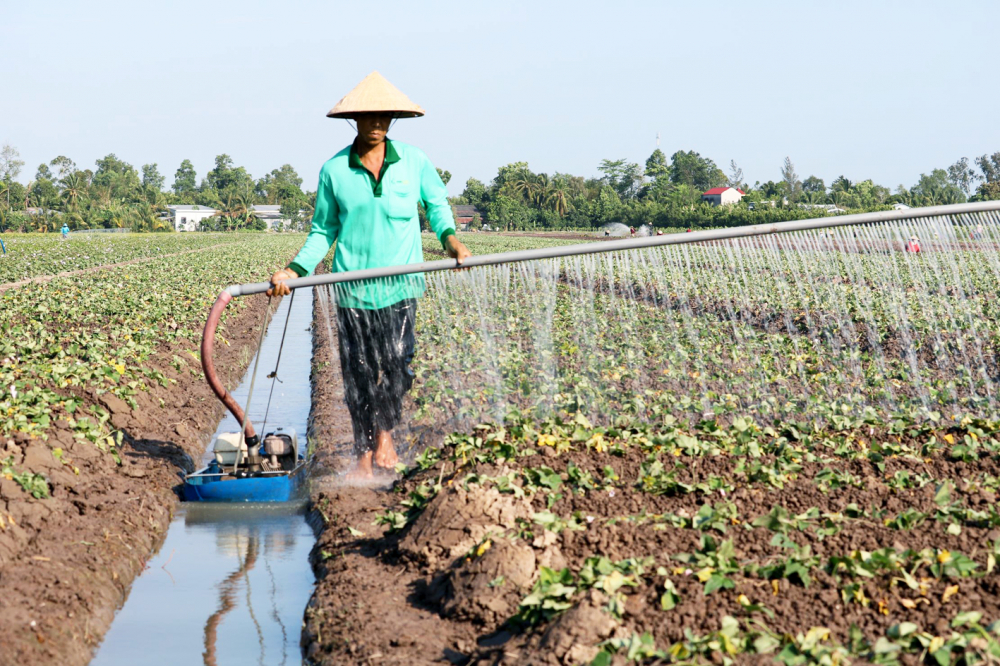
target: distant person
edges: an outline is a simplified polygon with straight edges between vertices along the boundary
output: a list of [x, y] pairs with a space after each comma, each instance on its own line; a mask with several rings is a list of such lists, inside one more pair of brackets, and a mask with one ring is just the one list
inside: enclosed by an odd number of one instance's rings
[[63, 240], [64, 240], [68, 238], [69, 229], [68, 224], [64, 223], [61, 228], [61, 235]]
[[661, 236], [665, 234], [664, 233], [662, 230], [657, 230], [656, 234], [657, 236]]
[[686, 233], [692, 233], [692, 229], [691, 228], [687, 228]]
[[984, 228], [982, 224], [978, 224], [975, 229], [973, 233], [973, 237], [976, 241], [982, 239], [984, 232]]
[[636, 230], [634, 227], [630, 227], [629, 229], [630, 233], [630, 236], [633, 237], [635, 236]]
[[[429, 224], [449, 256], [461, 264], [472, 255], [455, 234], [455, 224], [444, 184], [428, 157], [420, 149], [386, 137], [394, 118], [423, 117], [424, 111], [375, 71], [339, 102], [326, 116], [355, 120], [357, 133], [355, 140], [327, 161], [321, 169], [311, 229], [301, 250], [287, 267], [272, 274], [269, 295], [287, 295], [291, 291], [284, 281], [311, 274], [336, 242], [332, 271], [339, 272], [423, 262], [423, 255], [417, 204], [423, 204]], [[399, 461], [391, 432], [402, 420], [403, 398], [413, 384], [414, 372], [410, 367], [416, 344], [414, 326], [418, 298], [425, 292], [423, 276], [403, 276], [375, 283], [352, 283], [339, 288], [337, 316], [340, 359], [347, 406], [351, 417], [357, 466], [350, 474], [357, 477], [373, 477], [373, 466], [392, 471]], [[450, 361], [455, 372], [462, 373], [463, 361], [460, 355]]]
[[916, 236], [911, 236], [905, 247], [905, 252], [920, 253], [921, 251], [919, 240]]
[[607, 237], [611, 236], [610, 235], [610, 231], [609, 230], [605, 230], [604, 236]]

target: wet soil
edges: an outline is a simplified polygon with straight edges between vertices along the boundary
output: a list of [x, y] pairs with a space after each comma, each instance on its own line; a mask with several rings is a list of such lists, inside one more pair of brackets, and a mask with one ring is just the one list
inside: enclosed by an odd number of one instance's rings
[[[931, 635], [949, 637], [952, 619], [961, 612], [982, 612], [982, 626], [1000, 617], [1000, 579], [989, 554], [1000, 536], [998, 528], [966, 521], [958, 534], [947, 531], [948, 521], [935, 519], [937, 486], [946, 479], [953, 483], [951, 501], [972, 511], [989, 511], [996, 494], [969, 480], [997, 477], [1000, 459], [991, 455], [961, 462], [937, 453], [925, 458], [839, 459], [804, 463], [777, 486], [736, 470], [742, 456], [659, 453], [660, 460], [682, 462], [675, 479], [688, 485], [719, 477], [731, 483], [728, 493], [650, 492], [637, 484], [652, 451], [647, 446], [600, 452], [578, 445], [562, 454], [543, 446], [532, 455], [498, 464], [459, 458], [450, 446], [442, 447], [443, 461], [396, 483], [391, 493], [332, 487], [313, 495], [325, 525], [313, 558], [320, 583], [306, 617], [305, 649], [314, 663], [588, 664], [604, 640], [648, 633], [660, 648], [719, 631], [723, 616], [764, 625], [775, 635], [800, 636], [814, 626], [829, 629], [830, 643], [849, 644], [853, 626], [872, 644], [900, 622], [911, 622]], [[612, 597], [597, 588], [576, 590], [568, 610], [529, 627], [512, 620], [543, 568], [579, 572], [596, 555], [615, 561], [648, 558], [644, 573], [618, 593], [618, 615], [608, 611]], [[965, 577], [934, 574], [928, 563], [910, 566], [917, 588], [888, 573], [854, 577], [827, 569], [829, 559], [882, 549], [929, 551], [939, 559], [961, 552], [979, 565], [977, 575]], [[787, 529], [785, 536], [814, 561], [807, 581], [789, 575], [769, 578], [753, 569], [778, 564], [795, 552], [792, 546], [775, 544], [776, 531], [751, 523], [776, 507], [783, 507], [792, 516], [815, 509], [817, 516], [835, 515], [835, 527], [824, 532], [822, 519]], [[704, 536], [733, 543], [732, 588], [707, 594], [695, 566], [678, 558], [699, 551]], [[482, 480], [546, 466], [564, 481], [557, 494], [537, 491], [521, 497]], [[397, 533], [371, 525], [386, 510], [408, 513], [406, 501], [417, 489], [438, 484], [442, 489]], [[694, 517], [705, 504], [730, 503], [735, 513], [710, 528], [679, 527], [667, 517]], [[864, 428], [864, 439], [899, 442], [920, 448], [933, 434], [915, 438]], [[531, 524], [535, 513], [549, 512], [578, 526], [554, 531]], [[890, 526], [889, 520], [909, 511], [922, 512], [928, 518], [908, 530]], [[832, 468], [851, 480], [842, 487], [823, 485], [821, 472]], [[669, 580], [679, 596], [675, 608], [663, 610], [661, 598]], [[907, 487], [890, 483], [904, 472], [927, 481]], [[582, 475], [596, 480], [594, 486], [573, 490], [568, 480]], [[769, 657], [746, 655], [744, 663], [768, 663]], [[346, 430], [339, 435], [345, 451], [351, 434]], [[773, 464], [775, 456], [765, 454], [759, 461]], [[483, 439], [496, 427], [476, 431]], [[617, 480], [602, 487], [611, 472]], [[933, 432], [939, 440], [952, 432]]]
[[342, 474], [352, 466], [352, 432], [350, 418], [343, 397], [335, 324], [329, 328], [320, 308], [314, 310], [313, 398], [309, 437], [315, 448], [311, 473], [313, 518], [321, 532], [311, 558], [317, 581], [315, 591], [305, 612], [302, 642], [305, 657], [313, 664], [381, 663], [395, 664], [461, 663], [474, 645], [475, 631], [447, 620], [420, 600], [420, 591], [427, 584], [424, 575], [406, 565], [399, 556], [395, 537], [387, 535], [385, 526], [374, 526], [375, 519], [400, 498], [389, 489], [394, 476], [380, 476], [372, 483], [351, 483]]
[[[76, 439], [65, 414], [57, 414], [46, 441], [19, 436], [0, 443], [0, 457], [12, 456], [16, 465], [46, 474], [52, 496], [43, 500], [32, 499], [14, 480], [0, 478], [0, 627], [0, 662], [28, 666], [47, 664], [86, 664], [128, 594], [130, 584], [162, 542], [173, 513], [181, 471], [192, 471], [224, 410], [205, 382], [199, 364], [184, 347], [163, 347], [146, 364], [175, 382], [166, 387], [151, 382], [148, 391], [136, 392], [136, 409], [110, 393], [79, 395], [84, 404], [100, 404], [110, 413], [109, 424], [121, 433], [120, 466], [109, 452], [101, 452], [91, 441]], [[238, 383], [256, 349], [266, 296], [253, 296], [249, 306], [224, 322], [228, 345], [218, 346], [216, 363], [222, 381], [231, 389]], [[177, 358], [184, 360], [178, 370], [170, 360]], [[52, 452], [61, 447], [61, 460]]]

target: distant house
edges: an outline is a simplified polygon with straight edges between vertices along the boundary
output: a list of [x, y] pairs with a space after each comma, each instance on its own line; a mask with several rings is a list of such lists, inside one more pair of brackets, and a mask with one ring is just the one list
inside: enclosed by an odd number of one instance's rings
[[172, 205], [167, 207], [168, 209], [170, 218], [176, 231], [196, 231], [200, 223], [205, 219], [214, 215], [217, 211], [214, 209], [206, 206], [190, 205]]
[[741, 200], [745, 193], [741, 189], [730, 187], [716, 187], [706, 191], [701, 195], [701, 200], [709, 203], [714, 206], [737, 203]]
[[474, 205], [455, 205], [454, 210], [456, 227], [461, 231], [467, 231], [470, 223], [474, 220], [475, 215], [479, 214], [481, 215]]
[[830, 214], [838, 214], [846, 211], [834, 204], [798, 204], [799, 207], [808, 210], [823, 210]]
[[50, 216], [58, 216], [63, 214], [61, 212], [50, 209], [46, 209], [38, 207], [29, 207], [24, 209], [25, 214], [32, 217], [41, 215]]
[[894, 204], [893, 205], [893, 209], [896, 210], [906, 210], [911, 209], [911, 207], [905, 204], [901, 203], [896, 203]]
[[280, 211], [281, 205], [252, 205], [253, 213], [267, 224], [268, 230], [273, 230], [278, 227], [287, 228], [292, 222], [282, 216]]

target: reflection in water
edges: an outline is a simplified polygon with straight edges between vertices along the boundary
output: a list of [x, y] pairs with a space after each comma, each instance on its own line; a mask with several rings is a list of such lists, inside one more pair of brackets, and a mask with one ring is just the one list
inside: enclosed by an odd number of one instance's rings
[[[217, 666], [216, 655], [216, 642], [218, 627], [224, 615], [230, 611], [235, 605], [233, 599], [237, 590], [237, 584], [256, 563], [258, 543], [255, 535], [248, 540], [247, 552], [245, 557], [237, 556], [239, 563], [239, 567], [219, 585], [220, 608], [209, 617], [205, 625], [205, 643], [204, 662], [206, 666]], [[254, 617], [254, 623], [260, 636], [261, 654], [261, 660], [263, 660], [264, 649], [263, 638], [259, 625]], [[247, 580], [247, 608], [252, 613], [252, 609], [249, 580]], [[239, 539], [237, 536], [237, 548]]]
[[291, 504], [219, 505], [182, 505], [163, 546], [136, 582], [92, 663], [98, 666], [152, 664], [204, 664], [213, 666], [299, 663], [299, 631], [303, 614], [314, 580], [307, 558], [315, 538], [305, 519], [305, 503]]
[[[218, 666], [299, 663], [299, 627], [315, 581], [307, 557], [316, 538], [305, 520], [305, 502], [273, 504], [180, 504], [162, 547], [131, 587], [128, 598], [91, 663], [97, 666], [186, 665], [203, 663]], [[311, 394], [310, 383], [312, 298], [301, 295], [294, 302], [279, 374], [284, 381], [275, 388], [269, 424], [295, 428], [304, 446]], [[270, 326], [261, 353], [261, 371], [272, 371], [290, 299], [284, 299]], [[269, 392], [258, 391], [248, 412], [261, 423]], [[239, 424], [228, 414], [218, 431], [239, 431]], [[248, 375], [234, 393], [242, 405], [249, 382]]]

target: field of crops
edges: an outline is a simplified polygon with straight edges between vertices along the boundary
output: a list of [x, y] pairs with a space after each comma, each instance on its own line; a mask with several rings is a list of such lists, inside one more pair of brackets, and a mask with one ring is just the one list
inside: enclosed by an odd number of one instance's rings
[[[919, 229], [886, 227], [645, 251], [431, 275], [418, 319], [417, 381], [408, 431], [413, 463], [373, 533], [359, 539], [340, 530], [326, 552], [334, 558], [341, 548], [380, 552], [389, 571], [403, 562], [418, 602], [440, 614], [442, 640], [473, 663], [904, 663], [971, 664], [1000, 659], [1000, 571], [1000, 514], [994, 506], [1000, 483], [1000, 426], [995, 419], [1000, 331], [995, 295], [1000, 285], [995, 224], [974, 244], [963, 230], [939, 219]], [[533, 239], [483, 235], [476, 252], [525, 249]], [[900, 251], [911, 232], [933, 240], [917, 255]], [[349, 642], [345, 634], [313, 618], [316, 627]], [[442, 450], [421, 446], [445, 438]]]
[[[7, 275], [41, 277], [72, 269], [89, 269], [77, 274], [0, 290], [0, 590], [5, 602], [0, 618], [1, 661], [25, 664], [87, 663], [129, 586], [165, 533], [176, 498], [177, 472], [191, 469], [222, 411], [202, 377], [198, 346], [207, 311], [220, 290], [228, 284], [260, 280], [289, 261], [305, 237], [288, 235], [169, 236], [152, 235], [60, 241], [57, 237], [5, 237], [8, 253], [0, 266], [21, 266]], [[217, 359], [224, 382], [238, 380], [251, 357], [267, 298], [240, 299], [228, 308], [217, 345]]]
[[233, 234], [193, 234], [189, 235], [171, 234], [71, 234], [64, 242], [55, 234], [8, 234], [3, 239], [8, 252], [0, 256], [0, 285], [36, 277], [167, 255], [235, 242], [239, 237]]
[[[197, 351], [206, 311], [220, 290], [228, 284], [260, 279], [292, 256], [303, 237], [230, 235], [226, 240], [198, 235], [164, 238], [148, 235], [112, 241], [109, 248], [98, 249], [87, 242], [32, 238], [23, 245], [16, 240], [9, 244], [12, 262], [22, 261], [17, 255], [26, 244], [35, 254], [59, 253], [74, 243], [95, 249], [89, 259], [97, 265], [141, 257], [152, 257], [149, 262], [94, 272], [4, 292], [0, 297], [0, 437], [9, 437], [16, 433], [44, 437], [54, 418], [67, 417], [71, 427], [81, 434], [95, 439], [102, 414], [89, 399], [109, 392], [128, 402], [152, 383], [163, 383], [165, 378], [149, 368], [149, 358], [166, 348], [184, 347], [186, 351], [173, 362], [180, 365], [198, 364]], [[177, 258], [155, 258], [160, 254], [216, 246]], [[236, 314], [247, 302], [237, 300], [228, 310]]]

